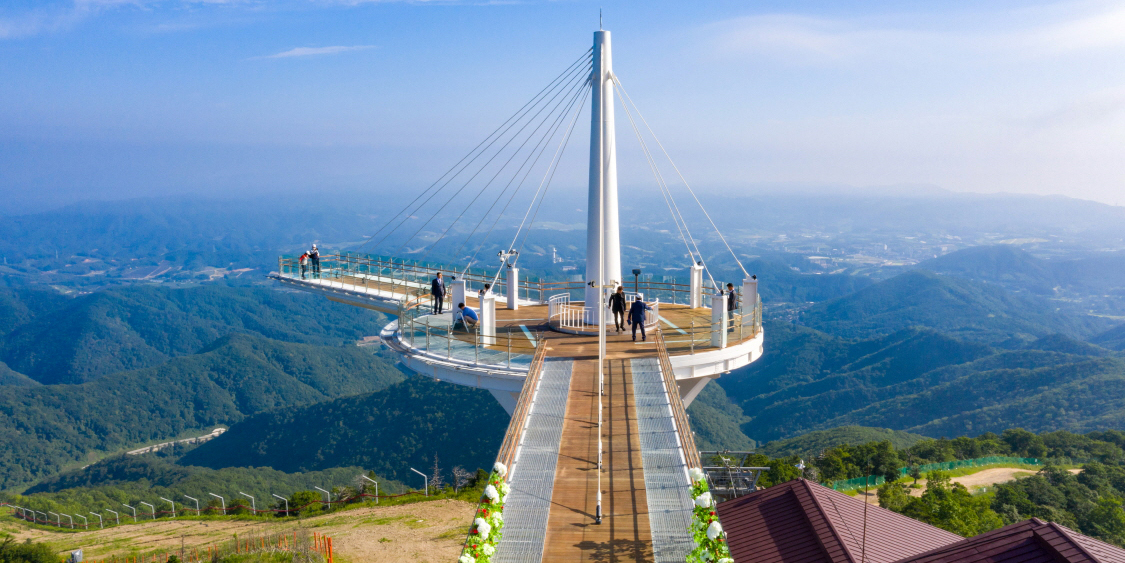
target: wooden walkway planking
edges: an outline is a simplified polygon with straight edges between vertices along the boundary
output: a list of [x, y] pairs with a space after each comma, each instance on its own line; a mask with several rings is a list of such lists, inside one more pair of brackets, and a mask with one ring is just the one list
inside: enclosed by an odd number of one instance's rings
[[610, 562], [615, 561], [653, 561], [653, 554], [639, 436], [628, 359], [607, 359], [605, 407], [603, 423], [605, 432], [602, 481], [603, 499], [603, 522], [595, 525], [597, 482], [598, 427], [597, 360], [576, 361], [572, 375], [542, 561]]

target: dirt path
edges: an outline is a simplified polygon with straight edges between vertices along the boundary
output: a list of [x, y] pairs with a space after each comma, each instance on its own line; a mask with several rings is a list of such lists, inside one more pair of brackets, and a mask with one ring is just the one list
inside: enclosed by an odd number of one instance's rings
[[337, 562], [346, 563], [406, 561], [431, 562], [455, 561], [474, 509], [473, 505], [465, 501], [444, 500], [378, 508], [363, 508], [291, 522], [273, 524], [256, 521], [184, 520], [125, 526], [75, 533], [62, 533], [27, 528], [6, 518], [0, 530], [13, 535], [18, 542], [28, 538], [38, 542], [49, 542], [62, 554], [82, 547], [87, 559], [100, 559], [114, 554], [121, 555], [164, 550], [178, 552], [182, 542], [187, 549], [230, 540], [234, 534], [249, 534], [261, 531], [272, 533], [303, 527], [332, 537]]
[[[952, 478], [952, 482], [962, 484], [972, 492], [983, 487], [990, 487], [996, 484], [1008, 482], [1019, 478], [1034, 475], [1036, 471], [1027, 469], [1008, 467], [997, 467], [986, 469], [976, 473]], [[872, 504], [878, 505], [877, 492], [873, 489], [865, 496], [861, 489], [857, 496]], [[927, 481], [926, 479], [921, 479], [917, 483], [923, 487], [907, 489], [912, 496], [920, 497], [924, 491]], [[1075, 474], [1079, 473], [1081, 469], [1069, 469], [1070, 473]]]

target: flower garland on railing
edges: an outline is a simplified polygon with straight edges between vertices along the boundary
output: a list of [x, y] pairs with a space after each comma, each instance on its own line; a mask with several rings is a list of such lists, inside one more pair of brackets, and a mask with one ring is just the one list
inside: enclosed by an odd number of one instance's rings
[[694, 503], [692, 524], [689, 530], [692, 534], [695, 544], [695, 548], [687, 557], [687, 563], [734, 563], [725, 539], [725, 534], [715, 510], [715, 503], [708, 489], [705, 473], [700, 468], [691, 468], [688, 473], [692, 482], [691, 490]]
[[510, 487], [506, 481], [507, 469], [505, 465], [498, 461], [494, 466], [477, 509], [473, 524], [458, 563], [489, 563], [502, 536], [501, 531], [504, 525], [502, 513], [505, 500], [510, 491]]

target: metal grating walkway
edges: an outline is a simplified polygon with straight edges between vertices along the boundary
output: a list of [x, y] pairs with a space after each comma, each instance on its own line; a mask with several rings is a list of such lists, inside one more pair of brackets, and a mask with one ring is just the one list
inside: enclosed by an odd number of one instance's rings
[[637, 416], [654, 557], [655, 563], [684, 561], [694, 546], [689, 530], [692, 514], [692, 502], [687, 472], [675, 430], [670, 403], [664, 387], [658, 358], [639, 358], [631, 360], [634, 398]]
[[503, 535], [493, 560], [499, 563], [541, 562], [567, 400], [574, 360], [551, 358], [544, 362], [542, 375], [535, 393], [522, 440], [516, 454], [510, 480], [511, 491], [505, 503]]

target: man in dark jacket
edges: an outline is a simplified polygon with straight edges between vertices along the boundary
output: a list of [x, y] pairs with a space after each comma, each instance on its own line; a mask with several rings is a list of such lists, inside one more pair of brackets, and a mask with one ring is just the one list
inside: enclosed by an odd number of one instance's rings
[[443, 276], [441, 272], [437, 272], [435, 277], [431, 283], [431, 293], [433, 300], [433, 314], [441, 314], [443, 311], [443, 305], [444, 297], [446, 292], [443, 279]]
[[616, 292], [610, 296], [608, 305], [613, 315], [617, 333], [625, 329], [624, 324], [625, 320], [626, 304], [624, 289], [622, 286], [618, 286]]
[[729, 283], [726, 285], [727, 289], [727, 303], [728, 325], [732, 331], [735, 324], [735, 318], [734, 316], [738, 309], [738, 296], [735, 290], [733, 283]]
[[642, 336], [642, 341], [646, 340], [645, 328], [646, 312], [652, 309], [642, 301], [642, 295], [638, 294], [635, 301], [631, 306], [629, 313], [629, 322], [632, 326], [632, 340], [636, 342], [636, 332], [639, 326]]

